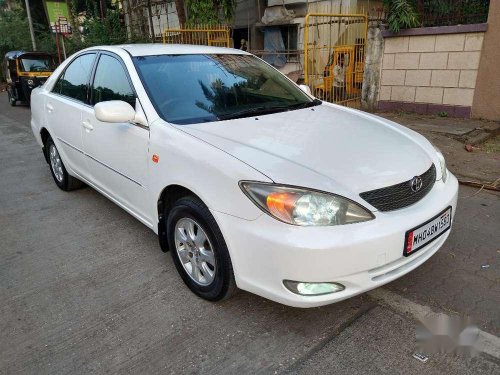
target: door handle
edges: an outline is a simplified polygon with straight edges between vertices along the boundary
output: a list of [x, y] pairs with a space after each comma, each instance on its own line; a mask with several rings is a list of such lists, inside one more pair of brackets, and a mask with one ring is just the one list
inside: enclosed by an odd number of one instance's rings
[[82, 124], [82, 125], [88, 132], [93, 130], [94, 128], [91, 123], [87, 121], [83, 121]]
[[53, 111], [54, 107], [49, 103], [47, 103], [46, 106], [47, 111], [50, 113]]

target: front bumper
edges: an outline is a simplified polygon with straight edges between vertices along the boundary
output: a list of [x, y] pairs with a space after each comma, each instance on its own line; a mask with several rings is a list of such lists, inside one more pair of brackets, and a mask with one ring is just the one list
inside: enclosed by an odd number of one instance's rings
[[[314, 307], [340, 301], [380, 286], [400, 277], [419, 266], [432, 256], [442, 245], [449, 235], [449, 231], [439, 237], [409, 257], [403, 257], [403, 248], [406, 231], [423, 223], [451, 205], [455, 215], [458, 192], [458, 180], [450, 173], [446, 183], [438, 180], [431, 191], [419, 202], [406, 208], [389, 212], [375, 212], [376, 218], [369, 222], [332, 227], [302, 227], [289, 225], [276, 220], [265, 214], [252, 222], [218, 212], [213, 212], [224, 236], [229, 250], [238, 287], [274, 301], [296, 307]], [[303, 282], [336, 282], [345, 285], [345, 290], [332, 294], [317, 296], [303, 296], [292, 293], [283, 284], [283, 280], [291, 280]]]

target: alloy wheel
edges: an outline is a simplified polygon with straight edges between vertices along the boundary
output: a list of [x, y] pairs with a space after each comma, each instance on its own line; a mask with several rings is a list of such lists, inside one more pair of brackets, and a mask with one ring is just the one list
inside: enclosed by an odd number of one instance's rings
[[215, 278], [216, 272], [216, 263], [212, 245], [204, 229], [194, 220], [190, 218], [182, 218], [176, 224], [174, 237], [176, 252], [185, 271], [194, 282], [202, 286], [206, 286], [211, 284]]
[[52, 143], [51, 142], [49, 149], [49, 154], [50, 164], [55, 177], [60, 184], [63, 180], [64, 176], [63, 165], [59, 154], [54, 144]]

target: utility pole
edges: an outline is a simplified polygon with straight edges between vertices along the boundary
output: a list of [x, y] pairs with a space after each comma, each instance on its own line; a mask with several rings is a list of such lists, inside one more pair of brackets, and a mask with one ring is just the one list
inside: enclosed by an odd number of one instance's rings
[[100, 10], [101, 20], [105, 19], [107, 15], [107, 9], [106, 0], [100, 0], [99, 5], [100, 3]]
[[154, 43], [155, 39], [154, 27], [153, 22], [152, 12], [151, 5], [151, 1], [149, 0], [147, 0], [147, 7], [149, 19], [150, 27], [151, 38], [151, 42]]
[[174, 0], [175, 4], [179, 22], [179, 25], [181, 28], [185, 26], [187, 21], [184, 4], [184, 0]]
[[33, 26], [30, 9], [29, 2], [29, 0], [25, 0], [26, 8], [27, 15], [28, 19], [29, 26], [31, 37], [33, 49], [35, 51], [37, 50]]

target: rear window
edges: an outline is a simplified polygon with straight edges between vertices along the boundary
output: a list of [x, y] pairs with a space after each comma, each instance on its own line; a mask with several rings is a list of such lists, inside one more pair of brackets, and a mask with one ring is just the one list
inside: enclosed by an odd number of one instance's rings
[[20, 60], [20, 70], [24, 72], [50, 72], [54, 70], [55, 66], [52, 57], [48, 56], [47, 57], [29, 56], [24, 55]]

